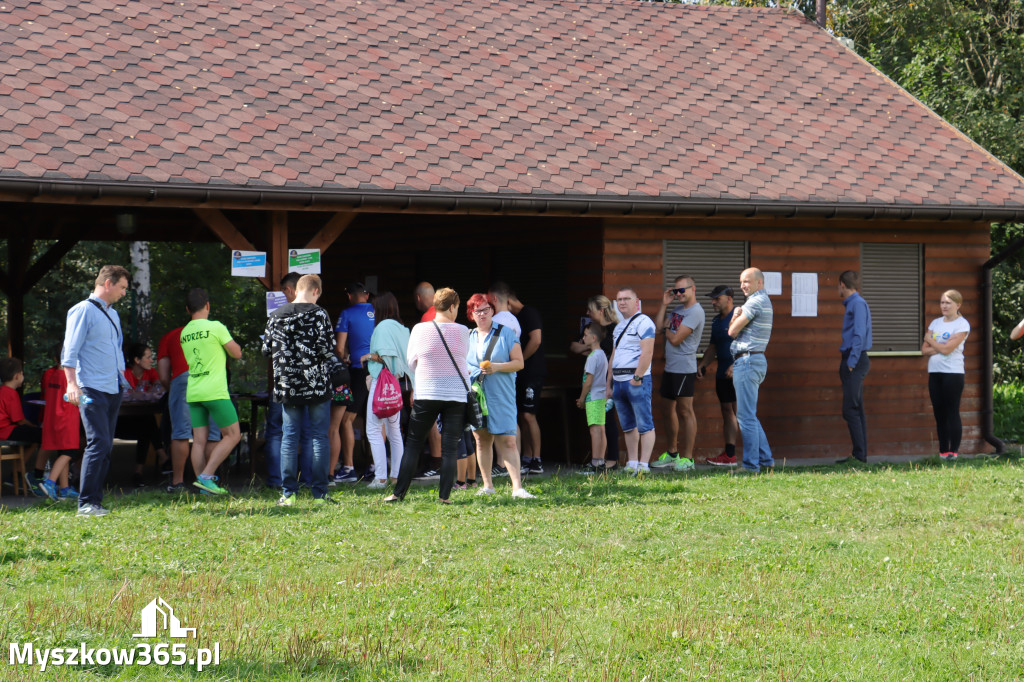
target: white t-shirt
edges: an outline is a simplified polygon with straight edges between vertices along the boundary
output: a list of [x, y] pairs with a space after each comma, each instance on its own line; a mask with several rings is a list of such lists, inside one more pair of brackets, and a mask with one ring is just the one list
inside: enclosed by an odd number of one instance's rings
[[[632, 372], [615, 372], [616, 369], [636, 369], [642, 352], [641, 340], [656, 338], [656, 328], [652, 319], [643, 314], [638, 314], [634, 318], [630, 317], [618, 323], [613, 332], [613, 343], [621, 337], [613, 352], [612, 361], [613, 381], [629, 381], [633, 376]], [[643, 376], [648, 376], [652, 373], [650, 364]]]
[[[929, 356], [928, 367], [929, 373], [952, 373], [961, 374], [965, 373], [964, 360], [964, 348], [967, 337], [965, 336], [964, 341], [948, 355], [938, 354]], [[955, 335], [962, 332], [970, 333], [970, 326], [965, 317], [961, 316], [950, 322], [946, 322], [942, 316], [932, 321], [928, 328], [932, 335], [933, 339], [943, 343], [947, 342]]]
[[500, 324], [511, 329], [514, 333], [517, 340], [521, 338], [521, 326], [517, 318], [509, 311], [501, 311], [493, 315], [493, 324]]

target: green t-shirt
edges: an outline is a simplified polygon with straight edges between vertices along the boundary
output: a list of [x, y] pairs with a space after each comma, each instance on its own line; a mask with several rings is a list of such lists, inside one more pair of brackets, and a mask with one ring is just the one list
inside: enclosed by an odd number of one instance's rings
[[186, 396], [187, 402], [199, 402], [226, 399], [230, 398], [228, 390], [226, 367], [227, 354], [223, 346], [233, 339], [225, 325], [219, 322], [206, 319], [195, 319], [188, 323], [182, 330], [180, 338], [182, 349], [189, 366], [189, 375]]

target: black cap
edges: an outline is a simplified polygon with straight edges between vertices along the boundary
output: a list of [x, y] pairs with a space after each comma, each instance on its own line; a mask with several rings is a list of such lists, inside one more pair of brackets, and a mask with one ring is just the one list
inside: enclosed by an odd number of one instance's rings
[[348, 284], [346, 289], [348, 293], [354, 295], [362, 293], [366, 293], [366, 288], [362, 282], [353, 282]]
[[716, 298], [722, 295], [733, 297], [733, 292], [732, 288], [724, 285], [719, 285], [714, 288], [708, 295], [712, 299]]

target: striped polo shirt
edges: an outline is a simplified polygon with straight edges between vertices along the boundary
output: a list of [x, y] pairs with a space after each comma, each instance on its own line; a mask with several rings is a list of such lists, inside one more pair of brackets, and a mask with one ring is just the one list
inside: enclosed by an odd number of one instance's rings
[[742, 307], [742, 313], [749, 321], [731, 344], [731, 349], [734, 356], [740, 353], [749, 352], [764, 352], [770, 339], [773, 320], [773, 309], [769, 297], [763, 288], [749, 296]]

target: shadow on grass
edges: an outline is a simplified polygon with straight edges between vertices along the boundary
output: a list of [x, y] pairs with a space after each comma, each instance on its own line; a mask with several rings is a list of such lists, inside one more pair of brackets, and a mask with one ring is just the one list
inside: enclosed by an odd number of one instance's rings
[[[510, 496], [511, 489], [498, 479], [498, 495], [482, 497], [471, 493], [454, 492], [452, 508], [539, 505], [596, 507], [627, 502], [632, 504], [659, 503], [667, 495], [700, 493], [690, 485], [701, 480], [731, 478], [738, 484], [757, 482], [762, 485], [771, 485], [772, 481], [785, 477], [815, 475], [867, 475], [879, 473], [908, 473], [931, 470], [979, 469], [1019, 465], [1022, 460], [1014, 452], [1008, 455], [963, 457], [955, 461], [943, 461], [937, 456], [911, 461], [875, 461], [864, 464], [853, 460], [844, 464], [788, 466], [779, 459], [774, 470], [768, 474], [739, 476], [736, 469], [714, 469], [703, 467], [687, 472], [652, 473], [639, 478], [619, 473], [585, 477], [568, 468], [557, 473], [525, 477], [524, 486], [539, 492], [537, 501], [514, 500]], [[338, 506], [309, 507], [306, 490], [296, 507], [276, 507], [279, 492], [259, 484], [235, 487], [229, 496], [207, 496], [190, 491], [173, 496], [159, 491], [108, 491], [109, 504], [115, 515], [119, 509], [162, 507], [180, 507], [180, 512], [192, 515], [289, 517], [314, 513], [329, 513]], [[68, 501], [54, 503], [42, 498], [16, 501], [16, 506], [3, 506], [7, 498], [0, 500], [0, 513], [12, 515], [48, 511], [75, 515], [76, 505]], [[364, 485], [355, 484], [331, 489], [331, 494], [342, 504], [353, 501], [365, 502], [370, 509], [384, 509], [383, 498], [386, 491], [366, 489]], [[405, 504], [427, 502], [423, 495], [437, 489], [437, 481], [416, 481]], [[79, 519], [83, 523], [94, 522], [98, 519]], [[429, 501], [436, 502], [435, 491]]]
[[[425, 663], [421, 660], [402, 657], [397, 661], [390, 661], [383, 671], [380, 665], [360, 666], [350, 661], [334, 660], [327, 656], [317, 656], [312, 659], [298, 659], [290, 661], [269, 663], [263, 662], [249, 662], [230, 659], [217, 665], [208, 665], [201, 672], [190, 666], [169, 665], [156, 669], [149, 667], [149, 673], [161, 678], [186, 679], [277, 680], [337, 679], [378, 679], [390, 676], [399, 670], [416, 673], [425, 669]], [[121, 678], [142, 669], [113, 665], [95, 667], [89, 673], [100, 678]], [[147, 675], [136, 679], [150, 679]]]

